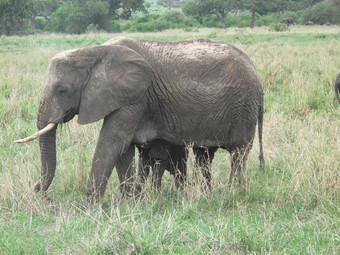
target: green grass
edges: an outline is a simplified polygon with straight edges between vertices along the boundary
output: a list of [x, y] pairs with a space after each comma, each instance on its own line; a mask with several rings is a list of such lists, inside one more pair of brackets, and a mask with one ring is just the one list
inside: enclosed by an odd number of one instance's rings
[[[113, 34], [98, 34], [74, 36], [64, 35], [48, 35], [21, 37], [0, 37], [0, 254], [238, 254], [338, 254], [340, 247], [340, 110], [333, 91], [334, 81], [340, 70], [340, 27], [294, 27], [288, 32], [272, 33], [266, 28], [259, 29], [203, 30], [196, 32], [172, 31], [165, 33], [133, 34], [124, 35], [139, 38], [171, 41], [195, 37], [206, 37], [234, 44], [250, 56], [258, 70], [265, 92], [264, 138], [265, 172], [259, 169], [257, 139], [250, 154], [245, 185], [229, 191], [227, 183], [230, 170], [230, 157], [223, 150], [218, 152], [213, 164], [212, 192], [204, 192], [198, 187], [188, 187], [183, 191], [177, 191], [169, 174], [164, 175], [161, 193], [152, 192], [148, 183], [142, 201], [120, 201], [117, 174], [113, 173], [106, 191], [105, 199], [110, 206], [104, 211], [98, 205], [85, 209], [85, 188], [101, 123], [80, 126], [74, 119], [57, 132], [57, 154], [58, 164], [55, 178], [48, 192], [54, 203], [48, 204], [32, 191], [40, 173], [39, 149], [37, 141], [23, 145], [16, 145], [12, 142], [36, 131], [36, 115], [48, 65], [49, 59], [60, 51], [92, 44], [99, 44], [117, 35]], [[189, 179], [193, 173], [193, 158], [189, 157]]]

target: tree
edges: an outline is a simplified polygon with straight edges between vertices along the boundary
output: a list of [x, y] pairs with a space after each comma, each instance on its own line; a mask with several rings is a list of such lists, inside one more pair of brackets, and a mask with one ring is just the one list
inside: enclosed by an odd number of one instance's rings
[[241, 5], [244, 8], [251, 11], [251, 22], [250, 27], [252, 28], [254, 27], [255, 19], [255, 14], [256, 12], [262, 14], [263, 14], [269, 11], [269, 10], [273, 10], [274, 4], [273, 6], [273, 1], [259, 0], [242, 0]]
[[145, 11], [144, 0], [107, 0], [110, 6], [110, 13], [114, 14], [117, 18], [126, 19], [130, 18], [133, 12], [140, 11]]
[[30, 5], [29, 7], [29, 2], [25, 0], [0, 0], [0, 33], [3, 32], [7, 35], [11, 34], [13, 30], [17, 29], [17, 27], [22, 25], [26, 22], [25, 21], [29, 15]]
[[182, 9], [185, 14], [189, 16], [194, 16], [199, 15], [199, 16], [211, 14], [216, 15], [222, 24], [225, 26], [225, 18], [227, 14], [233, 10], [237, 9], [237, 3], [240, 1], [236, 0], [192, 0], [188, 2], [187, 2]]
[[75, 33], [84, 33], [89, 28], [103, 29], [104, 30], [109, 31], [113, 30], [114, 22], [120, 18], [126, 19], [131, 16], [132, 12], [140, 10], [145, 10], [144, 5], [144, 0], [65, 0], [55, 12], [51, 16], [53, 20], [53, 25], [54, 29], [60, 32]]
[[158, 0], [157, 3], [159, 5], [165, 7], [169, 10], [171, 10], [173, 8], [177, 8], [182, 7], [185, 3], [185, 1], [177, 0]]

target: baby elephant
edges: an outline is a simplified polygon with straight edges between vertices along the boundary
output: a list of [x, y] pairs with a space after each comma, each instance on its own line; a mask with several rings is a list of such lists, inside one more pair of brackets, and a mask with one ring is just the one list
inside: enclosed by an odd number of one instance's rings
[[[187, 167], [188, 151], [186, 147], [172, 144], [159, 139], [152, 142], [152, 143], [145, 147], [138, 146], [139, 152], [139, 173], [142, 183], [145, 183], [150, 171], [150, 166], [152, 169], [152, 177], [153, 187], [157, 189], [161, 189], [161, 182], [165, 169], [169, 171], [171, 175], [174, 175], [176, 188], [182, 188], [187, 180]], [[211, 166], [217, 147], [205, 148], [194, 147], [193, 151], [195, 159], [195, 164], [194, 181], [197, 182], [198, 169], [202, 172], [203, 180], [202, 186], [211, 189]]]
[[152, 179], [153, 187], [157, 189], [161, 189], [161, 182], [165, 169], [169, 171], [171, 175], [174, 175], [175, 180], [175, 184], [177, 188], [183, 187], [186, 180], [187, 168], [186, 164], [188, 155], [187, 150], [184, 146], [174, 145], [167, 142], [163, 140], [156, 140], [144, 147], [138, 146], [139, 154], [139, 173], [142, 183], [144, 183], [148, 176], [150, 171], [150, 166], [152, 169]]

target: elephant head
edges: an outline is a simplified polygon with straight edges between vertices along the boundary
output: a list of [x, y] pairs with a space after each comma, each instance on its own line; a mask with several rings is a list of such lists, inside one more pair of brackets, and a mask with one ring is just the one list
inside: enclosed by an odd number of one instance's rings
[[340, 95], [339, 97], [340, 91], [340, 73], [339, 73], [336, 79], [335, 84], [335, 94], [337, 99], [340, 105]]
[[39, 142], [41, 157], [41, 180], [35, 185], [35, 190], [43, 193], [47, 190], [53, 179], [56, 167], [56, 131], [58, 123], [68, 122], [78, 113], [78, 123], [83, 124], [94, 122], [103, 118], [112, 112], [126, 105], [132, 104], [141, 100], [151, 81], [153, 72], [149, 64], [138, 54], [134, 51], [123, 46], [111, 45], [102, 45], [85, 47], [61, 53], [52, 58], [49, 64], [47, 77], [40, 103], [37, 121], [38, 132], [32, 136], [15, 142], [26, 142], [39, 137]]

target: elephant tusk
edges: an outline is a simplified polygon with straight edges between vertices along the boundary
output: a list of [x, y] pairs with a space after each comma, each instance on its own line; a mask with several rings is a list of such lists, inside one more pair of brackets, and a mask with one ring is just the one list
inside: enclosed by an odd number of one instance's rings
[[35, 139], [36, 139], [41, 136], [52, 130], [56, 125], [55, 123], [51, 123], [49, 124], [44, 128], [40, 130], [34, 134], [28, 137], [14, 141], [14, 143], [26, 143]]

